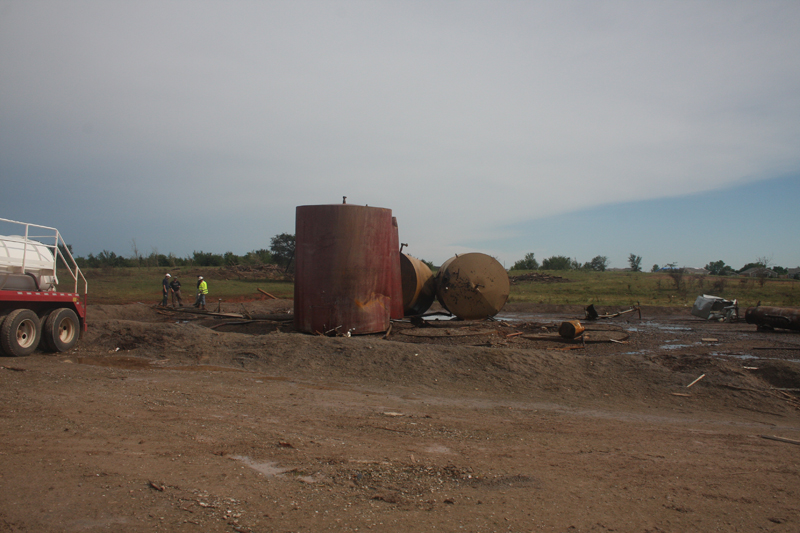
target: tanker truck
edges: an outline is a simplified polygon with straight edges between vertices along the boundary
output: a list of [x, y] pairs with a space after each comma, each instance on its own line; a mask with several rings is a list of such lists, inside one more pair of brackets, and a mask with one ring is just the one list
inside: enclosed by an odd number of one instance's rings
[[[52, 352], [63, 352], [72, 349], [86, 329], [86, 306], [87, 282], [58, 230], [54, 228], [0, 218], [0, 229], [4, 234], [0, 236], [0, 352], [7, 356], [27, 356], [38, 348]], [[59, 281], [57, 266], [66, 272], [63, 284]]]

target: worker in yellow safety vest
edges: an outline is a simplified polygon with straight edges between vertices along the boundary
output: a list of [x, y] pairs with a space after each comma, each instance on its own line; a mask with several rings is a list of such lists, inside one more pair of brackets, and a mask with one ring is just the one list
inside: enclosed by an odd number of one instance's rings
[[198, 307], [202, 310], [206, 310], [206, 298], [205, 298], [208, 293], [208, 288], [207, 283], [202, 276], [198, 276], [197, 289], [197, 294], [196, 301], [193, 307]]

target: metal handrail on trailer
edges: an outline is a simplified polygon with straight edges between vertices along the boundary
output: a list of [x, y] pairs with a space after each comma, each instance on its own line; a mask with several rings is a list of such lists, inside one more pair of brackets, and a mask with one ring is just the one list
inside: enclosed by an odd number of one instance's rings
[[[83, 281], [83, 293], [84, 307], [86, 304], [86, 296], [88, 292], [88, 284], [86, 279], [58, 230], [54, 228], [36, 224], [26, 223], [8, 219], [0, 218], [0, 222], [19, 225], [24, 227], [23, 246], [23, 253], [21, 269], [21, 273], [26, 273], [26, 264], [28, 249], [31, 241], [35, 241], [51, 251], [53, 258], [53, 263], [52, 267], [55, 283], [58, 284], [57, 268], [58, 260], [58, 256], [62, 256], [62, 262], [69, 273], [74, 282], [74, 288], [73, 293], [79, 294], [79, 282]], [[40, 235], [33, 235], [29, 232], [31, 228], [54, 232], [50, 234]], [[51, 245], [41, 241], [40, 239], [51, 239], [55, 243]]]

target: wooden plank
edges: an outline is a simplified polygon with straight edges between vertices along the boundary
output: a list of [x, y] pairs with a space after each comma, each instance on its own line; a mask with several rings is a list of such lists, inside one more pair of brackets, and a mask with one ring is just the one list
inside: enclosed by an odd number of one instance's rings
[[687, 384], [687, 388], [691, 387], [696, 383], [702, 379], [707, 375], [705, 374], [703, 374], [700, 376], [688, 385]]
[[273, 299], [280, 299], [275, 296], [259, 288], [257, 288], [258, 291], [267, 296]]
[[800, 445], [800, 441], [792, 439], [790, 439], [782, 437], [766, 435], [760, 435], [762, 438], [782, 442], [798, 445]]

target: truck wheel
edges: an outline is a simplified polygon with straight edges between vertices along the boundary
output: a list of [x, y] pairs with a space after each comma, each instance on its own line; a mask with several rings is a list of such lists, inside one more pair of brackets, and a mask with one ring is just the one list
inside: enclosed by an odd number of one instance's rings
[[54, 346], [48, 341], [48, 337], [45, 332], [45, 328], [46, 322], [49, 317], [56, 309], [51, 309], [39, 314], [40, 321], [42, 333], [42, 337], [39, 345], [39, 349], [48, 352], [55, 352], [56, 350]]
[[52, 351], [62, 352], [70, 350], [78, 342], [80, 327], [78, 318], [74, 311], [68, 308], [60, 308], [50, 312], [44, 324], [44, 342]]
[[[0, 331], [2, 328], [2, 326], [4, 322], [7, 315], [7, 313], [5, 314], [0, 314]], [[6, 355], [6, 354], [2, 348], [2, 346], [0, 343], [0, 356], [2, 356]]]
[[29, 355], [37, 348], [41, 337], [41, 326], [39, 317], [32, 311], [28, 309], [18, 309], [11, 312], [6, 318], [0, 328], [0, 346], [4, 352], [8, 355], [17, 357]]

